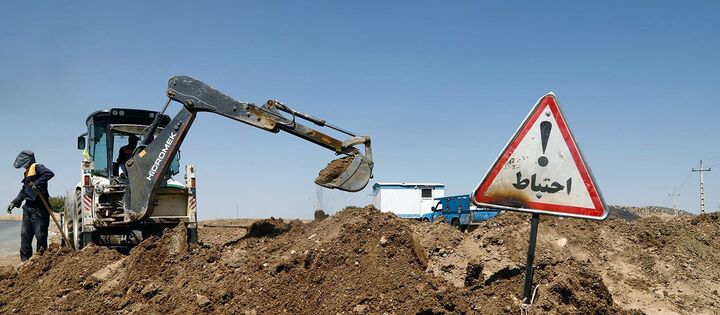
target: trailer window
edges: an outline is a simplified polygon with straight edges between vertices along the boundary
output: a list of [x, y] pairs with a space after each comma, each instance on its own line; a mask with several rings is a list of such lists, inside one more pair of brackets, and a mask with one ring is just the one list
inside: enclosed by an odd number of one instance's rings
[[422, 189], [421, 190], [421, 197], [424, 198], [432, 198], [432, 189], [430, 188], [424, 188]]

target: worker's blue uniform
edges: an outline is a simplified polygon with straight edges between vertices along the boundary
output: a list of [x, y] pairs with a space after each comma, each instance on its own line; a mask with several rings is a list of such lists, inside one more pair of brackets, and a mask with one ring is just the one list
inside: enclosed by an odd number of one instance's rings
[[49, 214], [43, 202], [38, 195], [32, 188], [32, 182], [37, 188], [39, 192], [49, 201], [48, 185], [48, 181], [55, 175], [51, 170], [40, 164], [34, 163], [34, 155], [30, 165], [25, 172], [25, 176], [22, 181], [23, 185], [18, 195], [12, 202], [14, 206], [19, 208], [22, 202], [25, 201], [23, 207], [23, 217], [21, 231], [21, 241], [20, 254], [22, 262], [28, 259], [32, 256], [32, 240], [34, 236], [36, 240], [36, 248], [38, 252], [42, 252], [47, 248], [47, 244], [49, 221]]

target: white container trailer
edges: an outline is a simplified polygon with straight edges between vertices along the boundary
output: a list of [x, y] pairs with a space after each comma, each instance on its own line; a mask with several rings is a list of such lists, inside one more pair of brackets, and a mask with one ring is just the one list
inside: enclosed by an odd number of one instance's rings
[[374, 206], [384, 212], [391, 212], [400, 217], [416, 219], [420, 219], [421, 215], [432, 211], [430, 208], [436, 204], [435, 198], [444, 197], [445, 191], [445, 185], [437, 183], [377, 183], [373, 185], [373, 202]]

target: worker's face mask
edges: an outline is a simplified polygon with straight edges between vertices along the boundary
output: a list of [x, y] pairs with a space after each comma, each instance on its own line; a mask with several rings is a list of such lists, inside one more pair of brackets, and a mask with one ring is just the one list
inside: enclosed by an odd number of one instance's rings
[[14, 163], [14, 167], [18, 169], [21, 168], [26, 168], [30, 166], [35, 160], [34, 154], [32, 151], [28, 150], [24, 150], [18, 155]]

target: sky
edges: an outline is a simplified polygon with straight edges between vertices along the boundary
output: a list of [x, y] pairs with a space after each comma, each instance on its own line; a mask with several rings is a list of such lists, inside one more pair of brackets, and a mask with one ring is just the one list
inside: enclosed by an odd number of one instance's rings
[[[514, 1], [493, 2], [473, 1], [202, 1], [52, 2], [24, 1], [4, 3], [0, 15], [0, 147], [0, 200], [11, 201], [19, 189], [22, 172], [12, 167], [16, 154], [25, 148], [34, 150], [39, 161], [57, 174], [50, 184], [51, 195], [62, 195], [79, 181], [82, 152], [76, 149], [76, 137], [86, 130], [85, 120], [92, 111], [120, 107], [161, 110], [169, 77], [190, 75], [241, 101], [261, 104], [272, 98], [341, 127], [373, 138], [374, 176], [367, 188], [357, 194], [319, 188], [312, 183], [318, 171], [336, 156], [331, 152], [285, 133], [273, 134], [209, 113], [200, 113], [182, 146], [182, 164], [194, 164], [197, 169], [199, 219], [272, 216], [309, 218], [317, 207], [332, 213], [348, 205], [369, 205], [374, 182], [439, 182], [447, 185], [446, 194], [471, 193], [539, 97], [553, 90], [608, 204], [673, 206], [668, 193], [679, 192], [677, 207], [699, 213], [699, 177], [690, 171], [703, 159], [713, 170], [705, 175], [706, 208], [713, 211], [720, 209], [720, 107], [716, 98], [720, 81], [720, 3], [713, 1]], [[174, 102], [169, 113], [173, 114], [182, 106]]]

